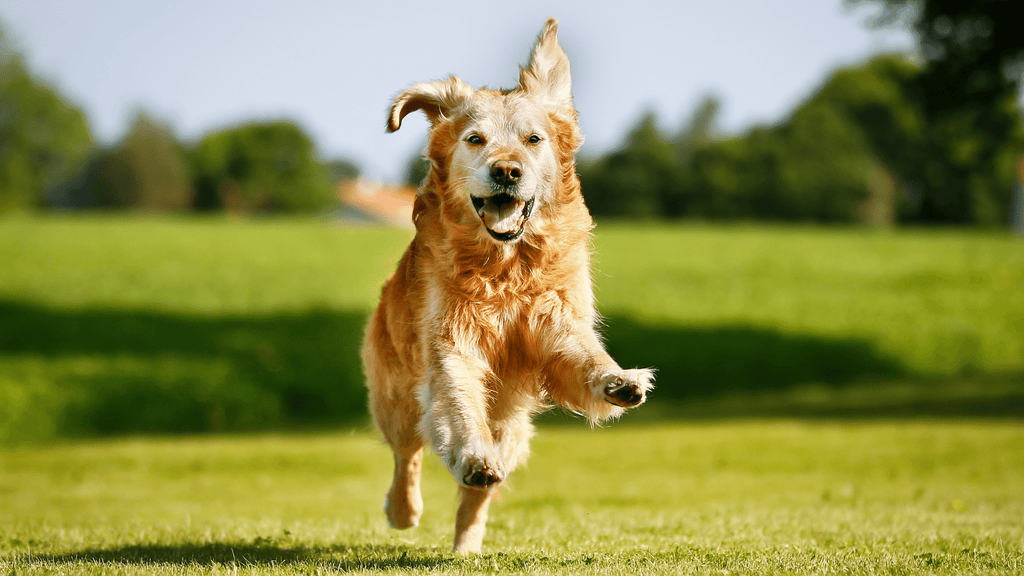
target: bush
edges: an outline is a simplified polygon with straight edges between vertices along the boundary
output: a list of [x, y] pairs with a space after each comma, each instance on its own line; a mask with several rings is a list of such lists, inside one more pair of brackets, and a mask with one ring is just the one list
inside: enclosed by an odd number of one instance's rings
[[73, 105], [53, 87], [32, 75], [25, 65], [21, 57], [6, 48], [2, 30], [0, 30], [0, 212], [21, 211], [43, 206], [46, 191], [71, 177], [85, 161], [93, 147], [94, 143], [88, 123], [82, 111]]
[[191, 161], [196, 192], [196, 208], [206, 210], [225, 208], [234, 211], [266, 211], [291, 212], [324, 210], [336, 203], [331, 172], [318, 159], [313, 141], [301, 128], [291, 122], [277, 121], [265, 123], [251, 123], [209, 134], [202, 139], [191, 152]]

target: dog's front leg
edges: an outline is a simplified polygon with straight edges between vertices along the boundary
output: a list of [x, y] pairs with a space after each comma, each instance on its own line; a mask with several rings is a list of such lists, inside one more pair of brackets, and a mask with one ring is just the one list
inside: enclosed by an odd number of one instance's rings
[[553, 401], [565, 408], [585, 415], [593, 421], [597, 422], [620, 416], [625, 410], [642, 404], [653, 387], [653, 371], [649, 369], [622, 369], [605, 350], [596, 332], [589, 325], [556, 331], [548, 344], [548, 352], [543, 371], [545, 389]]
[[434, 450], [446, 464], [449, 470], [461, 486], [474, 489], [486, 489], [505, 480], [507, 467], [494, 443], [487, 419], [488, 389], [485, 383], [495, 378], [485, 361], [473, 353], [456, 351], [449, 346], [439, 348], [432, 358], [433, 371], [421, 389], [421, 399], [424, 411], [420, 426], [422, 434], [429, 439]]
[[456, 553], [463, 554], [479, 553], [482, 547], [482, 543], [485, 533], [489, 506], [493, 492], [498, 489], [493, 487], [482, 490], [459, 486], [459, 505], [456, 518], [456, 530], [453, 548]]

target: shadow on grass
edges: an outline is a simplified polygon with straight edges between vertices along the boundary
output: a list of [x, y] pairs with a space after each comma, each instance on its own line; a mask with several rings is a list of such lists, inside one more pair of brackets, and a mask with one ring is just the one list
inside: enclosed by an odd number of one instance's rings
[[33, 399], [37, 408], [24, 401], [23, 409], [31, 416], [57, 418], [51, 429], [58, 435], [94, 434], [136, 432], [182, 432], [321, 425], [352, 421], [364, 417], [366, 400], [359, 355], [365, 319], [364, 313], [323, 309], [261, 315], [193, 315], [155, 311], [90, 308], [65, 310], [25, 303], [0, 301], [0, 369], [0, 378], [29, 387], [19, 397]]
[[971, 373], [941, 378], [921, 376], [908, 369], [898, 358], [885, 354], [868, 339], [795, 334], [736, 325], [701, 328], [647, 325], [629, 318], [612, 316], [607, 320], [608, 350], [623, 367], [652, 366], [659, 368], [652, 402], [631, 419], [694, 419], [750, 417], [849, 418], [977, 417], [1024, 418], [1024, 371], [990, 374]]
[[322, 566], [338, 571], [410, 569], [439, 569], [456, 564], [462, 559], [449, 555], [440, 555], [433, 551], [400, 546], [382, 545], [311, 547], [298, 545], [293, 547], [270, 543], [214, 543], [167, 545], [132, 545], [114, 548], [92, 549], [60, 555], [35, 555], [19, 559], [29, 564], [42, 565], [93, 564], [114, 564], [131, 567], [176, 566], [233, 566], [241, 568], [287, 566], [308, 564]]
[[[278, 545], [212, 543], [175, 546], [134, 545], [117, 548], [89, 550], [61, 555], [39, 555], [15, 557], [14, 569], [62, 569], [101, 571], [123, 569], [145, 572], [195, 568], [206, 569], [272, 569], [280, 567], [320, 572], [324, 569], [337, 572], [378, 571], [391, 573], [400, 570], [453, 570], [462, 573], [568, 573], [585, 572], [634, 573], [777, 572], [813, 573], [827, 571], [838, 560], [814, 551], [766, 549], [757, 551], [723, 549], [723, 547], [677, 546], [661, 551], [650, 551], [647, 546], [600, 552], [577, 549], [551, 555], [519, 552], [494, 552], [476, 556], [462, 557], [427, 549], [399, 546], [372, 546], [288, 547]], [[990, 572], [1011, 573], [1020, 560], [1012, 553], [1008, 556], [957, 546], [947, 551], [889, 555], [879, 558], [864, 557], [861, 563], [874, 572], [918, 573], [931, 572], [939, 565], [958, 573]]]
[[868, 340], [857, 338], [833, 338], [815, 335], [789, 334], [774, 330], [741, 325], [724, 325], [709, 327], [650, 325], [625, 317], [608, 317], [606, 327], [608, 352], [624, 367], [657, 366], [657, 392], [659, 399], [684, 400], [714, 397], [740, 392], [778, 391], [809, 383], [839, 386], [868, 379], [903, 378], [911, 375], [898, 359], [882, 353]]
[[[0, 301], [0, 380], [9, 388], [7, 405], [1, 407], [0, 442], [20, 434], [26, 439], [95, 434], [275, 429], [347, 424], [366, 418], [366, 397], [359, 354], [366, 313], [320, 308], [288, 313], [237, 315], [208, 315], [171, 312], [93, 308], [63, 309], [16, 301]], [[970, 414], [1024, 414], [1024, 385], [991, 395], [980, 380], [981, 397], [949, 396], [928, 402], [932, 384], [913, 374], [896, 358], [881, 353], [870, 340], [789, 333], [742, 325], [704, 327], [652, 325], [612, 314], [605, 329], [609, 351], [622, 366], [652, 366], [658, 368], [655, 402], [688, 406], [690, 410], [643, 410], [649, 416], [672, 417], [793, 414], [793, 402], [775, 401], [811, 385], [830, 394], [819, 394], [815, 413], [829, 413], [836, 392], [862, 388], [869, 397], [909, 382], [920, 382], [913, 397], [895, 395], [890, 402], [855, 402], [858, 417], [910, 412], [943, 416]], [[708, 409], [709, 403], [723, 400], [734, 405], [724, 410]], [[849, 402], [836, 404], [841, 412]]]

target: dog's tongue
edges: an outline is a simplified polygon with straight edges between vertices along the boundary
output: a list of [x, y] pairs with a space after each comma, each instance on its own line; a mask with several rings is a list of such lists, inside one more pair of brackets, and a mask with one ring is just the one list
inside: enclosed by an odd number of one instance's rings
[[512, 201], [499, 204], [491, 202], [487, 202], [480, 208], [478, 213], [486, 227], [499, 234], [513, 233], [519, 230], [522, 226], [523, 208], [524, 203], [520, 201]]

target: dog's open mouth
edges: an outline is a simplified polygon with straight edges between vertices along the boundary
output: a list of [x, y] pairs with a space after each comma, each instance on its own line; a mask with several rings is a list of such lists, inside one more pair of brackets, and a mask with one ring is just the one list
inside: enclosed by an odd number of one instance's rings
[[505, 242], [513, 241], [521, 236], [533, 210], [534, 199], [523, 201], [507, 193], [501, 193], [485, 198], [471, 196], [473, 205], [489, 234], [495, 239]]

